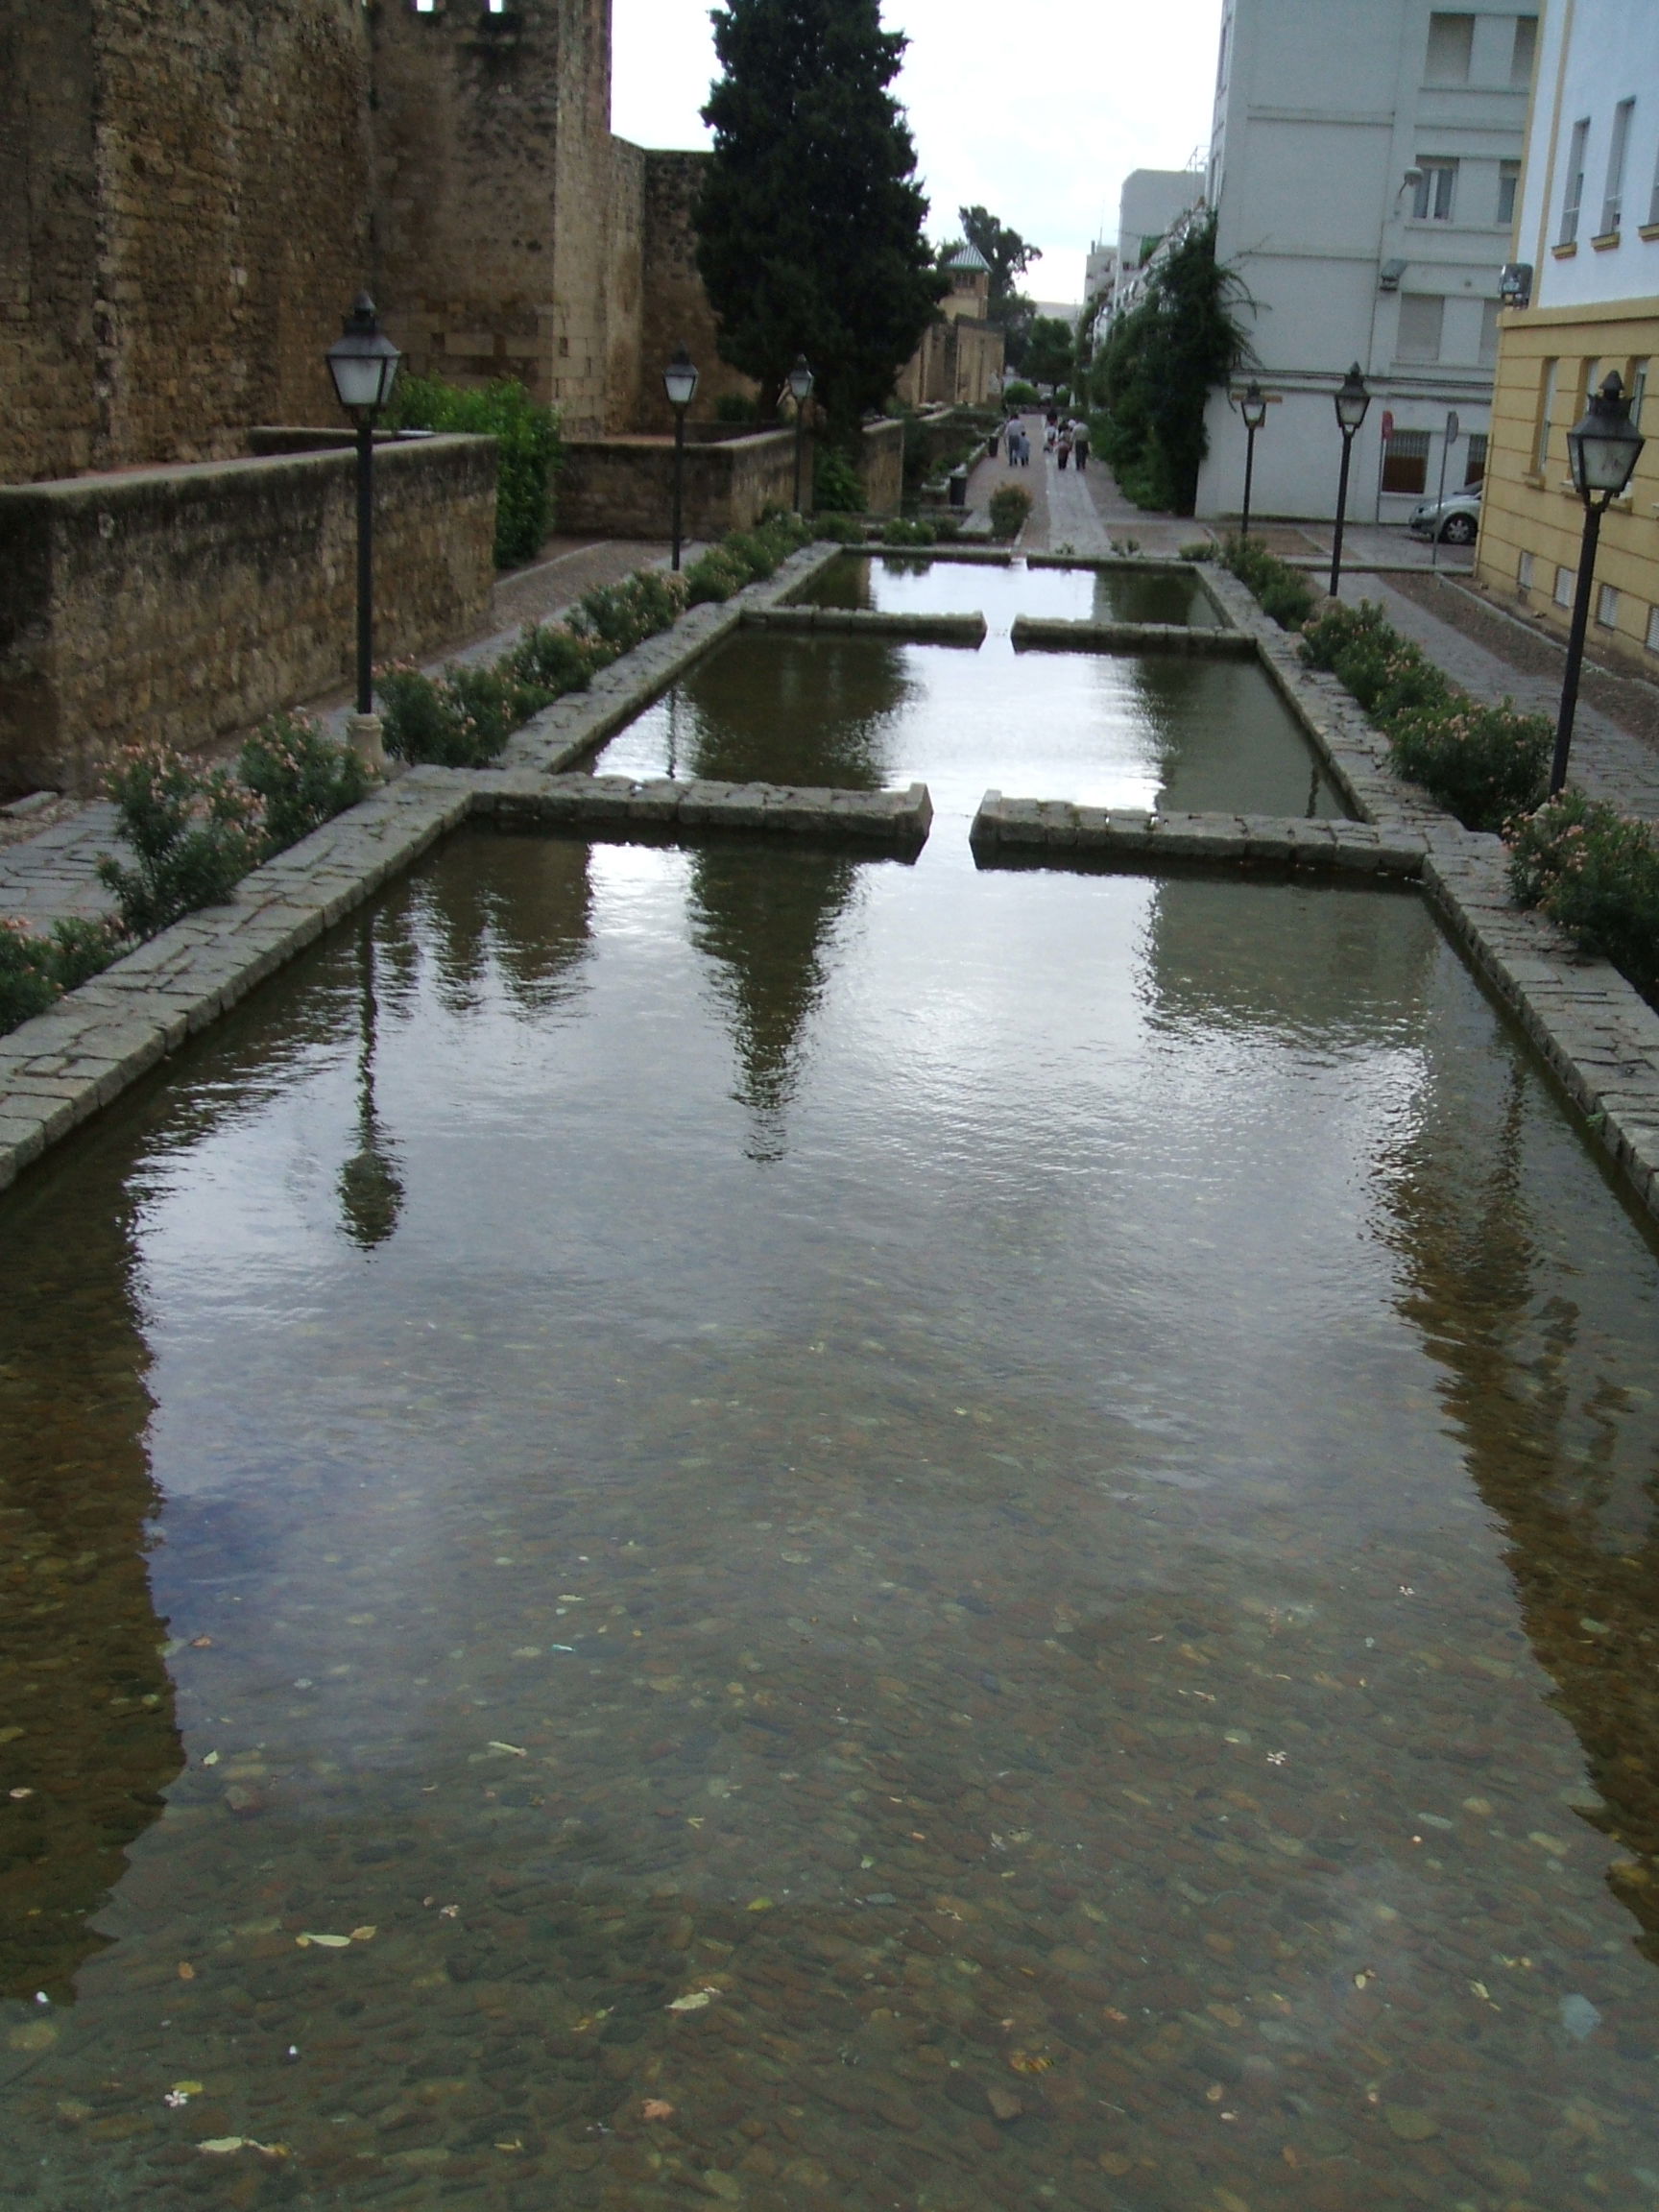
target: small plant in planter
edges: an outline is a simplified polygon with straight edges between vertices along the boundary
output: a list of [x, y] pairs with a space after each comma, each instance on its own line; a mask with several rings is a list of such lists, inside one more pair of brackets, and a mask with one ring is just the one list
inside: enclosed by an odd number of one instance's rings
[[126, 933], [139, 940], [154, 935], [185, 914], [227, 900], [261, 854], [260, 801], [222, 768], [204, 770], [161, 744], [136, 745], [120, 755], [107, 776], [106, 790], [117, 806], [122, 832], [137, 859], [133, 867], [108, 855], [98, 861], [98, 878], [114, 895]]
[[239, 778], [263, 803], [263, 843], [266, 855], [283, 851], [366, 796], [372, 780], [357, 753], [328, 735], [311, 717], [298, 712], [275, 715], [244, 745], [238, 762]]
[[60, 998], [107, 967], [122, 950], [125, 938], [116, 922], [71, 918], [59, 921], [47, 937], [36, 936], [21, 920], [0, 920], [0, 1036], [8, 1033], [29, 1019], [50, 1010]]
[[1609, 958], [1652, 1005], [1659, 1006], [1659, 832], [1650, 822], [1622, 815], [1614, 808], [1569, 790], [1506, 827], [1511, 847], [1510, 884], [1518, 904], [1539, 907], [1573, 934], [1581, 947]]

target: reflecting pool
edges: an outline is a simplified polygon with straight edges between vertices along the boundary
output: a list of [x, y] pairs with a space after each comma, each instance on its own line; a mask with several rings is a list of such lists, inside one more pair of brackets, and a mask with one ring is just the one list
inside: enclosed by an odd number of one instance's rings
[[1218, 611], [1196, 573], [1146, 565], [1120, 565], [1098, 570], [1030, 567], [1019, 560], [1006, 566], [909, 556], [851, 554], [836, 561], [791, 596], [796, 603], [901, 613], [983, 613], [993, 634], [1007, 634], [1016, 615], [1063, 620], [1216, 626]]
[[[1255, 663], [1170, 655], [1113, 656], [1013, 651], [1005, 626], [977, 651], [861, 637], [747, 631], [714, 649], [597, 755], [602, 772], [872, 788], [926, 781], [941, 818], [971, 818], [985, 791], [1107, 805], [1340, 817], [1345, 807], [1295, 718]], [[935, 563], [929, 581], [946, 574], [979, 585], [1001, 571]], [[1034, 571], [1031, 579], [1077, 585], [1074, 573]]]
[[456, 840], [0, 1200], [0, 1490], [8, 1601], [0, 1625], [0, 2075], [9, 2201], [76, 2212], [94, 2206], [668, 2207], [700, 2198], [766, 2212], [1648, 2207], [1659, 2200], [1654, 1481], [1659, 1473], [1659, 1262], [1521, 1048], [1411, 897], [1299, 884], [987, 873], [940, 832], [915, 866], [730, 844], [688, 853], [479, 833]]

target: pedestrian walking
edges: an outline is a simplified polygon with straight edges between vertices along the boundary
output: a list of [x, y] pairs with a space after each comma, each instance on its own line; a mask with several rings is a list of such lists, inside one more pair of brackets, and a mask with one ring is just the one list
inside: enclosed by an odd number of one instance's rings
[[1087, 422], [1079, 421], [1073, 425], [1073, 449], [1076, 469], [1080, 473], [1086, 470], [1091, 447], [1091, 435]]
[[1060, 431], [1056, 444], [1056, 459], [1058, 469], [1063, 471], [1068, 468], [1072, 453], [1072, 439], [1070, 430], [1068, 426]]

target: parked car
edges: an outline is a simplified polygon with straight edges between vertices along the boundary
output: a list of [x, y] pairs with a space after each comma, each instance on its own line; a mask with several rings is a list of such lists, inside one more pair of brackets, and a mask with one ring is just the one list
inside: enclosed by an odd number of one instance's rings
[[1439, 502], [1426, 501], [1419, 504], [1409, 517], [1408, 528], [1413, 535], [1455, 545], [1473, 545], [1478, 536], [1480, 513], [1480, 489], [1477, 487], [1461, 491]]

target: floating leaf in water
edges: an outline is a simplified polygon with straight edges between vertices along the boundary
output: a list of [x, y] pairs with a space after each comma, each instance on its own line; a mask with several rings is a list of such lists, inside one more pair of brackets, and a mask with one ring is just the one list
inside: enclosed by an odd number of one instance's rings
[[686, 1993], [669, 2003], [665, 2008], [671, 2011], [685, 2013], [702, 2009], [709, 2006], [717, 1992], [711, 1988], [706, 1988]]
[[313, 1933], [307, 1932], [297, 1936], [296, 1940], [298, 1947], [308, 1947], [314, 1945], [331, 1949], [343, 1949], [349, 1947], [352, 1939], [350, 1936]]
[[1040, 2074], [1050, 2070], [1054, 2062], [1051, 2056], [1017, 2050], [1009, 2056], [1009, 2065], [1017, 2072], [1028, 2075]]
[[502, 1741], [491, 1740], [487, 1745], [489, 1749], [523, 1758], [528, 1756], [526, 1749]]
[[179, 1979], [185, 1982], [193, 1981], [196, 1977], [196, 1968], [188, 1961], [180, 1961], [177, 1970]]
[[1602, 2014], [1593, 2002], [1581, 1994], [1572, 1994], [1562, 1999], [1560, 2005], [1560, 2016], [1563, 2027], [1576, 2039], [1586, 2039], [1601, 2024]]
[[366, 1942], [374, 1938], [377, 1934], [377, 1925], [368, 1924], [353, 1929], [350, 1933], [350, 1940], [360, 1942]]
[[661, 2099], [646, 2099], [641, 2105], [642, 2116], [646, 2121], [657, 2122], [665, 2121], [673, 2115], [675, 2108], [671, 2103]]
[[765, 1896], [759, 1896], [750, 1901], [747, 1910], [751, 1912], [758, 1913], [775, 1910], [774, 1900]]
[[225, 2136], [200, 2141], [198, 2148], [204, 2152], [213, 2155], [226, 2155], [240, 2150], [246, 2146], [248, 2139], [238, 2136]]
[[204, 1756], [202, 1763], [204, 1767], [210, 1767], [219, 1764], [221, 1755], [216, 1749]]

